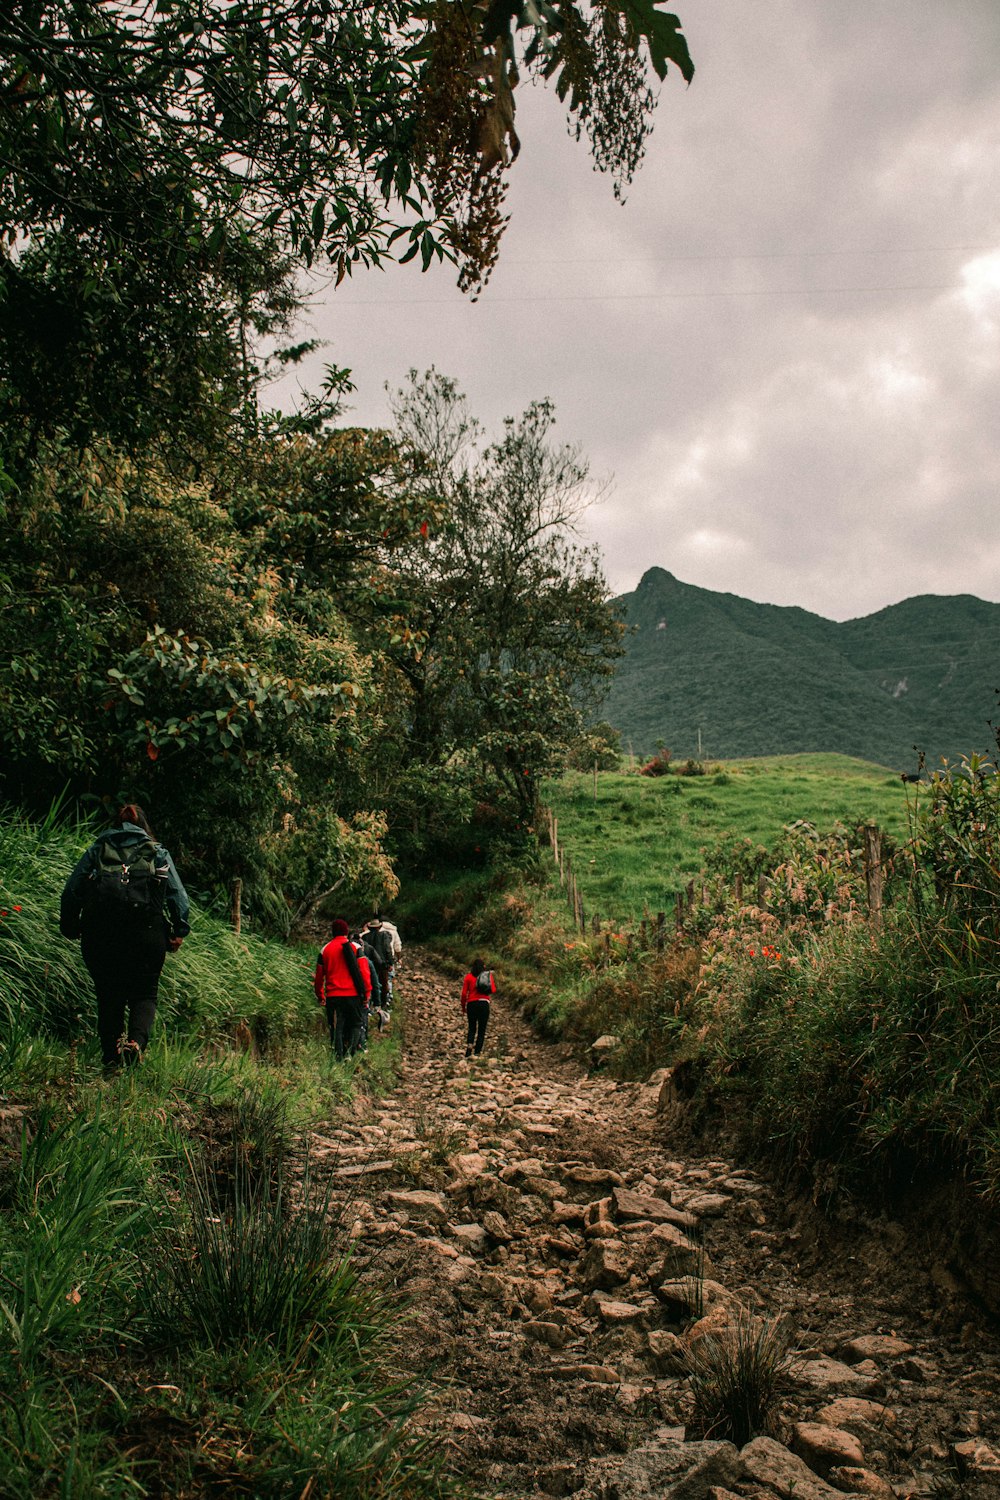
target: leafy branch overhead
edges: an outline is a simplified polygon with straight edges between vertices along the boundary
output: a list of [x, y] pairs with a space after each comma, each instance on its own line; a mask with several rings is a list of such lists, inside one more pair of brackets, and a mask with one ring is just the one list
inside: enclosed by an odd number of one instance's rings
[[308, 264], [322, 256], [341, 276], [401, 251], [405, 257], [458, 259], [464, 285], [476, 286], [493, 267], [504, 222], [501, 210], [506, 167], [517, 154], [513, 95], [522, 71], [553, 82], [578, 131], [587, 130], [598, 166], [627, 181], [638, 162], [653, 102], [646, 72], [663, 80], [671, 63], [688, 80], [694, 71], [678, 19], [649, 0], [603, 0], [597, 4], [521, 0], [359, 0], [162, 0], [112, 4], [105, 0], [39, 0], [0, 9], [0, 208], [12, 248], [20, 238], [63, 232], [92, 246], [96, 277], [105, 257], [168, 245], [178, 262], [190, 257], [204, 268], [234, 255], [248, 235], [264, 233]]

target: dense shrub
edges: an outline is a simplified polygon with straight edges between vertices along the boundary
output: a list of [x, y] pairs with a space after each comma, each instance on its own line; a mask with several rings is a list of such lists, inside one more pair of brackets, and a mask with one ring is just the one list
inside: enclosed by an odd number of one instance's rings
[[668, 749], [660, 749], [652, 758], [639, 768], [638, 774], [649, 777], [660, 777], [669, 774], [672, 752]]

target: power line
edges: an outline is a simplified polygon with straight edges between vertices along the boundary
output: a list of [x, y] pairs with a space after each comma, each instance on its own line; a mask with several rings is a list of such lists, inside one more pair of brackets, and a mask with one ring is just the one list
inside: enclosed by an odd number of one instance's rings
[[[775, 288], [724, 290], [570, 294], [538, 294], [482, 298], [474, 305], [484, 308], [522, 304], [627, 301], [668, 301], [836, 295], [861, 295], [900, 292], [917, 292], [957, 290], [954, 282], [865, 286]], [[375, 299], [341, 300], [340, 307], [361, 307], [407, 306], [411, 307], [456, 305], [456, 299], [450, 297], [419, 299], [388, 297]]]
[[[968, 245], [879, 248], [808, 250], [796, 251], [722, 252], [687, 254], [673, 253], [661, 255], [615, 257], [615, 264], [648, 264], [700, 262], [751, 261], [789, 259], [811, 259], [858, 256], [886, 256], [920, 254], [960, 254], [997, 252], [1000, 248], [996, 242], [990, 245]], [[501, 267], [513, 265], [553, 265], [606, 264], [608, 255], [580, 257], [536, 257], [501, 260]]]

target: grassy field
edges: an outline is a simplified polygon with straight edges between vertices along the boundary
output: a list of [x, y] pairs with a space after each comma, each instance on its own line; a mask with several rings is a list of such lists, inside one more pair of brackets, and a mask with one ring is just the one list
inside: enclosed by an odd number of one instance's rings
[[636, 774], [599, 773], [595, 789], [593, 774], [570, 773], [543, 786], [543, 798], [558, 819], [559, 839], [572, 862], [587, 911], [620, 924], [671, 906], [674, 894], [701, 871], [709, 851], [730, 840], [747, 839], [770, 848], [786, 825], [802, 819], [825, 831], [838, 821], [850, 825], [872, 820], [898, 840], [908, 836], [908, 790], [895, 771], [836, 754], [804, 754], [710, 763], [704, 776], [643, 777]]

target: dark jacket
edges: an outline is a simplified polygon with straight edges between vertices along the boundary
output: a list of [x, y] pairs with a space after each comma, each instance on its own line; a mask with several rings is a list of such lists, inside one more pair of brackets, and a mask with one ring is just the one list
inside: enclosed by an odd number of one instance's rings
[[384, 969], [392, 968], [394, 961], [394, 956], [391, 935], [383, 928], [366, 928], [362, 934], [362, 938], [366, 945], [372, 949], [376, 962]]
[[[65, 938], [75, 939], [81, 936], [88, 880], [97, 872], [100, 861], [100, 848], [107, 841], [124, 851], [147, 840], [149, 836], [138, 825], [127, 823], [108, 829], [100, 835], [81, 857], [71, 873], [62, 892], [60, 907], [60, 931]], [[160, 844], [154, 843], [158, 865], [162, 859], [166, 869], [163, 913], [165, 926], [170, 937], [183, 938], [190, 932], [189, 914], [190, 902], [168, 851]]]
[[363, 935], [362, 946], [363, 955], [368, 960], [371, 983], [370, 1005], [376, 1009], [382, 1005], [382, 988], [378, 965], [377, 957], [374, 950]]

